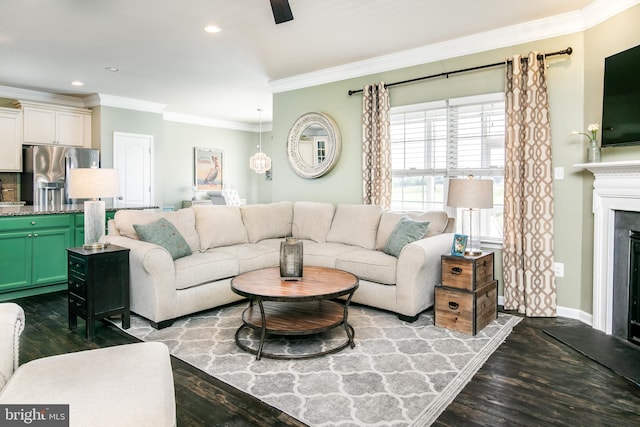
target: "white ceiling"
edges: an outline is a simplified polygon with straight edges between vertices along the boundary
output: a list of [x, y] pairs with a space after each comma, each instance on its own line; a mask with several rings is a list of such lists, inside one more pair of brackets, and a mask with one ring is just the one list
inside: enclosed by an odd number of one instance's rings
[[[549, 25], [583, 16], [586, 9], [619, 3], [628, 8], [632, 0], [290, 0], [294, 20], [276, 26], [268, 0], [1, 0], [0, 5], [0, 86], [85, 97], [95, 93], [165, 104], [164, 111], [241, 123], [258, 123], [258, 108], [264, 109], [263, 120], [270, 121], [273, 87], [304, 86], [304, 77], [316, 77], [324, 70], [363, 75], [369, 70], [376, 71], [374, 59], [412, 49], [445, 47], [453, 40], [465, 40], [488, 31], [536, 22], [539, 26], [551, 17]], [[202, 28], [212, 23], [222, 28], [219, 34], [206, 34]], [[70, 85], [75, 79], [85, 83], [80, 88]], [[118, 72], [105, 71], [105, 67], [118, 67]], [[511, 40], [504, 40], [505, 45], [513, 44]], [[441, 58], [450, 53], [441, 51]]]

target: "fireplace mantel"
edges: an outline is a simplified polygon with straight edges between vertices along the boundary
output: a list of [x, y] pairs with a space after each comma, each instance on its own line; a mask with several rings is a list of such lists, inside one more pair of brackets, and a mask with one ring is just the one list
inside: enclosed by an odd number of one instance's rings
[[605, 162], [593, 163], [587, 163], [575, 164], [574, 167], [586, 169], [592, 172], [596, 177], [601, 176], [630, 175], [640, 175], [640, 160], [633, 160], [631, 161]]
[[593, 289], [593, 313], [592, 326], [608, 334], [612, 334], [613, 316], [613, 267], [615, 211], [620, 210], [635, 212], [640, 212], [640, 160], [627, 161], [577, 164], [573, 167], [587, 169], [595, 175], [593, 195], [594, 230]]

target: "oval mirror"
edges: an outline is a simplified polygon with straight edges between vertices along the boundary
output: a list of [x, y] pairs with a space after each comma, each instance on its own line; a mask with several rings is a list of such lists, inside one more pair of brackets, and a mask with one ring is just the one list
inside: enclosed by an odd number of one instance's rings
[[322, 113], [306, 113], [298, 118], [294, 123], [289, 133], [287, 147], [289, 164], [296, 174], [304, 178], [315, 178], [323, 176], [334, 167], [340, 154], [341, 142], [338, 127], [331, 117]]

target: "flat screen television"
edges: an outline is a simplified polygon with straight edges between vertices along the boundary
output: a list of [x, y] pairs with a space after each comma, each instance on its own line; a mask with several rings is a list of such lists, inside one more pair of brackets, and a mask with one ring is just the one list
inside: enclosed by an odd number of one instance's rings
[[632, 145], [640, 145], [640, 45], [605, 58], [603, 106], [602, 133], [601, 146], [606, 147]]

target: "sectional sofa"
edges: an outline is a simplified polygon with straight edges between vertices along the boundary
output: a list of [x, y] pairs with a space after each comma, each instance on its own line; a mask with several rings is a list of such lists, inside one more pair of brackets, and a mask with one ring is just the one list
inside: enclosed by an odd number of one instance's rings
[[[156, 329], [168, 326], [178, 317], [237, 301], [243, 298], [231, 291], [230, 282], [234, 276], [251, 270], [278, 266], [280, 243], [284, 237], [293, 235], [303, 241], [304, 265], [330, 267], [348, 271], [359, 277], [360, 285], [351, 301], [397, 313], [402, 320], [412, 321], [434, 304], [434, 286], [440, 282], [440, 256], [451, 251], [453, 222], [444, 211], [409, 213], [393, 212], [374, 205], [337, 204], [302, 201], [298, 202], [281, 201], [272, 203], [240, 206], [198, 205], [172, 212], [120, 210], [110, 222], [105, 242], [130, 249], [131, 284], [130, 288], [131, 310], [150, 320]], [[395, 256], [385, 252], [392, 234], [397, 237], [398, 223], [407, 221], [407, 217], [429, 225], [425, 235], [403, 247]], [[148, 229], [168, 222], [181, 240], [181, 245], [156, 239]]]

